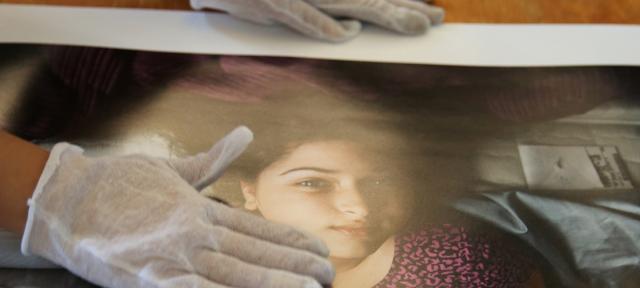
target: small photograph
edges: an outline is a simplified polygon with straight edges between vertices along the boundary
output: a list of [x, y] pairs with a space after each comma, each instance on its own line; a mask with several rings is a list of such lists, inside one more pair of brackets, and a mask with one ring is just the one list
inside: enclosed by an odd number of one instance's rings
[[633, 188], [632, 184], [627, 172], [624, 169], [623, 162], [621, 162], [619, 154], [615, 147], [586, 147], [586, 150], [603, 185], [607, 188], [624, 188], [628, 189]]
[[527, 183], [529, 188], [535, 190], [596, 190], [607, 191], [607, 189], [630, 189], [634, 188], [617, 151], [616, 147], [608, 146], [557, 146], [519, 145], [519, 151]]
[[[640, 180], [640, 69], [636, 67], [546, 67], [500, 68], [332, 61], [275, 57], [216, 56], [69, 46], [0, 45], [0, 68], [0, 125], [10, 133], [47, 149], [62, 141], [81, 146], [87, 158], [133, 154], [166, 159], [178, 159], [203, 152], [236, 127], [244, 126], [253, 132], [253, 141], [201, 195], [255, 217], [314, 235], [325, 243], [336, 274], [333, 288], [372, 287], [592, 287], [584, 284], [640, 280], [638, 271], [640, 231], [637, 186]], [[0, 285], [42, 285], [71, 277], [64, 270], [54, 273], [19, 270], [0, 270]], [[601, 192], [576, 199], [573, 192], [585, 189]], [[620, 189], [619, 194], [607, 194], [612, 189]]]

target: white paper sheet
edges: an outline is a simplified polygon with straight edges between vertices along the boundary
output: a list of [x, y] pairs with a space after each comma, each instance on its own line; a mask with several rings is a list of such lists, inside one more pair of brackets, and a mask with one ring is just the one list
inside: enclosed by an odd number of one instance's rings
[[304, 38], [281, 27], [265, 27], [239, 21], [225, 15], [211, 13], [197, 12], [95, 8], [78, 8], [0, 4], [0, 43], [33, 43], [96, 46], [159, 51], [219, 54], [306, 57], [311, 58], [406, 63], [493, 66], [550, 66], [573, 65], [640, 65], [640, 26], [622, 25], [493, 25], [449, 24], [433, 29], [428, 35], [419, 37], [405, 37], [368, 26], [360, 37], [346, 44], [330, 44]]
[[626, 171], [617, 149], [611, 146], [549, 146], [522, 145], [518, 147], [527, 183], [530, 189], [537, 190], [575, 190], [606, 189], [614, 190], [619, 189], [633, 189], [632, 183]]

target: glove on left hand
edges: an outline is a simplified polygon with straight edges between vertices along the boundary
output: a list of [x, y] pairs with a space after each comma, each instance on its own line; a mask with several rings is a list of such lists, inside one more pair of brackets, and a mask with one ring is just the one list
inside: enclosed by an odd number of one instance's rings
[[272, 223], [263, 219], [210, 200], [198, 194], [194, 186], [201, 189], [219, 177], [228, 164], [241, 153], [252, 139], [251, 131], [240, 127], [206, 153], [179, 160], [167, 160], [138, 155], [119, 157], [87, 158], [78, 147], [59, 143], [53, 150], [31, 200], [28, 221], [22, 244], [23, 253], [33, 253], [48, 259], [97, 284], [109, 287], [318, 287], [332, 282], [334, 271], [326, 257], [329, 251], [319, 239], [284, 225]]

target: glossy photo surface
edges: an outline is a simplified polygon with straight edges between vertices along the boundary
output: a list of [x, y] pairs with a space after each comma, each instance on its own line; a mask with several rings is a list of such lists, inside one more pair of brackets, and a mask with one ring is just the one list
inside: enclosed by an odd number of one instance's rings
[[[83, 47], [0, 45], [0, 63], [0, 126], [46, 147], [63, 140], [83, 146], [90, 155], [142, 153], [155, 156], [176, 157], [200, 152], [232, 129], [243, 124], [254, 132], [254, 142], [217, 182], [203, 192], [203, 197], [218, 198], [237, 208], [316, 235], [327, 244], [337, 275], [333, 287], [622, 287], [637, 280], [640, 245], [640, 198], [637, 190], [640, 180], [640, 69], [633, 67], [498, 68], [393, 64], [277, 58], [173, 54]], [[80, 281], [63, 272], [0, 269], [0, 285], [51, 287], [49, 282]]]

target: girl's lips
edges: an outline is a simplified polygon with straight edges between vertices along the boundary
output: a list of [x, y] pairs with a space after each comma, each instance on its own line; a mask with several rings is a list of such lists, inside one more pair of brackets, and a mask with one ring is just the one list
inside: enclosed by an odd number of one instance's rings
[[369, 232], [367, 228], [363, 226], [333, 226], [329, 228], [351, 237], [365, 238], [364, 237], [368, 236]]

